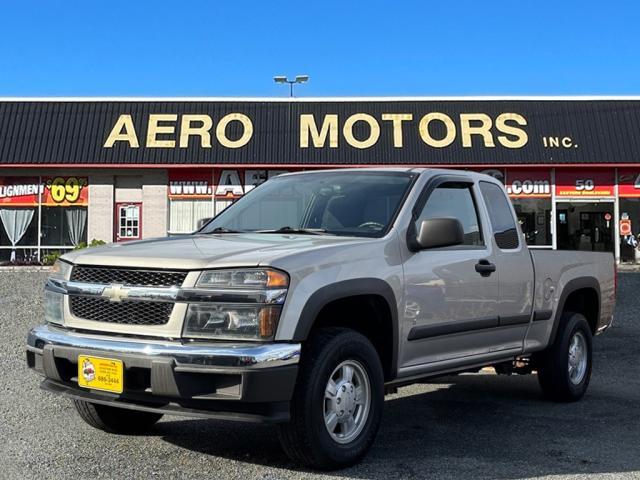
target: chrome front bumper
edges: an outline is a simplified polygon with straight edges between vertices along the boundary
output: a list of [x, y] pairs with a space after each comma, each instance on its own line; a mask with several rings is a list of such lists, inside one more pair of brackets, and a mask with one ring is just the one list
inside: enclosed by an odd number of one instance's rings
[[85, 351], [99, 351], [105, 354], [130, 355], [142, 355], [151, 358], [174, 358], [179, 365], [215, 367], [231, 367], [270, 368], [297, 364], [299, 360], [301, 345], [297, 343], [271, 343], [235, 344], [228, 343], [220, 344], [187, 342], [173, 342], [158, 340], [138, 340], [125, 337], [109, 336], [75, 332], [47, 325], [42, 325], [32, 329], [28, 334], [27, 350], [41, 353], [46, 346], [74, 348]]
[[[150, 409], [190, 415], [196, 412], [208, 416], [228, 418], [224, 414], [232, 411], [235, 419], [239, 413], [231, 404], [246, 403], [263, 405], [288, 402], [293, 394], [301, 348], [300, 343], [208, 343], [152, 340], [81, 333], [50, 325], [42, 325], [31, 330], [27, 336], [27, 365], [46, 377], [43, 388], [77, 398], [130, 408]], [[79, 355], [91, 355], [122, 360], [125, 368], [124, 393], [118, 395], [79, 388], [77, 384], [77, 359]], [[270, 417], [259, 409], [258, 413], [250, 411], [248, 416]], [[285, 417], [281, 415], [275, 421], [284, 421]]]

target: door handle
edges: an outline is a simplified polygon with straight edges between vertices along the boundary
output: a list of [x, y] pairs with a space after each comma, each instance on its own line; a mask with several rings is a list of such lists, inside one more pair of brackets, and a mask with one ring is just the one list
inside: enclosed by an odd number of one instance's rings
[[494, 272], [496, 271], [496, 266], [492, 263], [485, 259], [481, 259], [475, 266], [476, 272], [480, 273], [481, 276], [486, 277], [490, 276]]

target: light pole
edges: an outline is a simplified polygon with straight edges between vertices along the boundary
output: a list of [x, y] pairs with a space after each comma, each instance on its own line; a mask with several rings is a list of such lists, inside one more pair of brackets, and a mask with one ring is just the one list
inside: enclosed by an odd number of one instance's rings
[[294, 84], [298, 84], [305, 83], [310, 80], [308, 75], [297, 75], [294, 80], [290, 80], [285, 76], [274, 76], [273, 78], [276, 83], [285, 84], [289, 84], [290, 88], [290, 97], [293, 97], [294, 88]]

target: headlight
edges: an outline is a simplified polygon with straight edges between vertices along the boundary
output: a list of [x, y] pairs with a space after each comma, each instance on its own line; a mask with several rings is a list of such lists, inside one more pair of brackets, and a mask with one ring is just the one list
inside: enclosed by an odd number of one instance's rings
[[57, 260], [52, 267], [50, 275], [51, 280], [45, 288], [44, 305], [45, 317], [45, 321], [61, 325], [64, 323], [64, 295], [54, 288], [50, 288], [49, 284], [57, 280], [68, 280], [70, 277], [72, 265], [66, 262], [59, 260]]
[[51, 269], [50, 277], [59, 279], [68, 280], [72, 269], [72, 265], [66, 262], [59, 260], [57, 260], [54, 264]]
[[216, 270], [206, 271], [201, 274], [196, 287], [209, 288], [241, 288], [252, 289], [275, 288], [287, 288], [289, 279], [286, 274], [277, 270], [263, 269], [245, 269], [241, 270]]
[[[184, 325], [183, 337], [200, 338], [257, 340], [272, 340], [275, 335], [289, 282], [288, 274], [270, 269], [235, 269], [206, 271], [202, 273], [190, 298]], [[199, 302], [193, 302], [194, 298], [204, 299]]]

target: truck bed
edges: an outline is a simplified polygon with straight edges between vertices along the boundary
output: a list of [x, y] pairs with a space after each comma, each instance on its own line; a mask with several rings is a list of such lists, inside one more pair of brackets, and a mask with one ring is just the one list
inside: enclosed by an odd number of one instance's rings
[[539, 350], [545, 347], [554, 328], [557, 313], [569, 296], [578, 289], [595, 289], [599, 295], [599, 300], [594, 307], [594, 334], [599, 334], [611, 325], [615, 301], [615, 261], [612, 253], [602, 252], [560, 251], [538, 250], [530, 249], [535, 272], [534, 289], [534, 312], [547, 312], [551, 314], [547, 320], [533, 321], [525, 340], [525, 351], [529, 352]]

